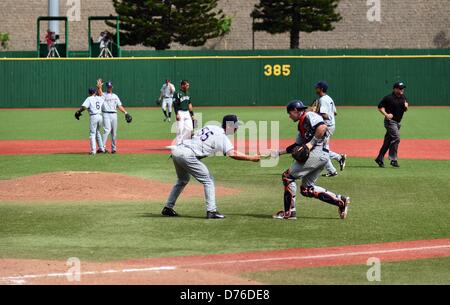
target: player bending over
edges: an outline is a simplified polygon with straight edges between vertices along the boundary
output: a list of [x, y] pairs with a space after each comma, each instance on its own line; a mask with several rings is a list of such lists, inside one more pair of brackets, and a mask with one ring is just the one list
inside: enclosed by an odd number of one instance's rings
[[315, 184], [321, 172], [324, 168], [329, 160], [329, 150], [327, 142], [329, 137], [326, 124], [321, 116], [314, 112], [306, 112], [307, 107], [300, 101], [293, 101], [287, 107], [287, 111], [291, 120], [298, 123], [298, 135], [295, 144], [291, 145], [284, 151], [277, 152], [281, 155], [289, 153], [294, 157], [295, 161], [290, 168], [282, 174], [282, 179], [284, 186], [284, 210], [279, 212], [273, 216], [276, 219], [296, 219], [296, 194], [297, 190], [296, 179], [302, 179], [301, 194], [306, 197], [315, 198], [337, 207], [341, 219], [345, 219], [347, 215], [350, 198], [342, 195], [337, 195]]
[[118, 109], [125, 114], [125, 119], [127, 123], [132, 123], [132, 116], [129, 114], [127, 112], [123, 106], [119, 98], [113, 91], [113, 85], [111, 81], [106, 82], [107, 93], [103, 94], [104, 102], [102, 107], [103, 117], [104, 133], [102, 139], [105, 146], [108, 138], [109, 134], [111, 134], [111, 153], [115, 155], [117, 147], [116, 142], [118, 124], [117, 115], [117, 109]]
[[191, 175], [204, 186], [207, 213], [206, 216], [209, 219], [221, 219], [226, 217], [217, 211], [215, 196], [215, 187], [213, 178], [206, 166], [200, 159], [214, 155], [218, 153], [228, 156], [236, 160], [240, 160], [257, 162], [261, 160], [259, 155], [249, 156], [236, 151], [227, 136], [236, 133], [238, 119], [236, 115], [228, 115], [223, 118], [222, 127], [210, 125], [206, 126], [195, 133], [192, 139], [183, 141], [183, 143], [173, 148], [172, 153], [173, 161], [178, 179], [170, 194], [166, 204], [162, 211], [162, 215], [169, 216], [179, 216], [173, 209], [177, 199], [189, 181]]
[[90, 155], [95, 155], [97, 151], [96, 150], [96, 136], [99, 147], [99, 152], [105, 152], [105, 149], [103, 141], [99, 131], [102, 126], [103, 121], [102, 112], [102, 108], [104, 101], [102, 89], [103, 84], [101, 78], [97, 82], [97, 90], [94, 88], [89, 88], [89, 96], [84, 102], [79, 110], [75, 113], [75, 117], [78, 121], [83, 111], [88, 110], [90, 117], [90, 138]]

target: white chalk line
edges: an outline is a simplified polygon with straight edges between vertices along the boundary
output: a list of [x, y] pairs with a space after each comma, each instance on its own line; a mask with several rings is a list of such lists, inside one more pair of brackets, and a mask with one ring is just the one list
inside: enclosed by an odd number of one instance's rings
[[[240, 264], [290, 260], [308, 260], [332, 258], [357, 256], [366, 255], [371, 255], [397, 253], [406, 252], [417, 252], [431, 250], [450, 249], [450, 244], [446, 245], [430, 246], [423, 247], [405, 248], [383, 250], [378, 250], [354, 252], [349, 252], [318, 255], [296, 256], [289, 257], [250, 259], [221, 261], [198, 263], [189, 264], [174, 266], [166, 266], [152, 267], [128, 269], [95, 271], [80, 272], [80, 276], [87, 275], [98, 275], [124, 273], [153, 272], [175, 270], [181, 267], [189, 267], [213, 265], [228, 264]], [[58, 277], [64, 277], [73, 276], [73, 273], [51, 273], [47, 274], [41, 274], [17, 276], [1, 277], [0, 282], [8, 282], [12, 284], [25, 284], [27, 280], [32, 279]]]

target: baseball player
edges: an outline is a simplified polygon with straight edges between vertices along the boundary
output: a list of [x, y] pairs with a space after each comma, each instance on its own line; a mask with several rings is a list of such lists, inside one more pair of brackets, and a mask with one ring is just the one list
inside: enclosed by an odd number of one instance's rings
[[162, 211], [162, 215], [167, 216], [179, 216], [174, 210], [175, 202], [189, 181], [191, 175], [198, 181], [203, 184], [206, 202], [206, 217], [209, 219], [222, 219], [226, 217], [218, 212], [216, 204], [214, 180], [206, 166], [200, 159], [215, 155], [219, 153], [238, 160], [258, 162], [260, 159], [260, 155], [248, 156], [236, 151], [227, 136], [236, 133], [238, 119], [236, 115], [228, 115], [223, 118], [221, 127], [212, 125], [208, 125], [197, 131], [191, 139], [185, 141], [172, 149], [172, 157], [178, 179], [170, 194], [165, 206]]
[[[106, 86], [107, 92], [102, 96], [104, 100], [103, 107], [102, 105], [104, 134], [102, 139], [105, 146], [108, 138], [109, 134], [111, 134], [111, 153], [114, 154], [117, 152], [117, 148], [116, 141], [118, 124], [117, 117], [117, 109], [119, 109], [123, 114], [124, 112], [127, 123], [131, 123], [132, 119], [131, 115], [126, 111], [121, 102], [119, 98], [113, 91], [113, 85], [111, 81], [107, 81]], [[107, 150], [104, 151], [107, 152]]]
[[[335, 123], [335, 117], [337, 114], [336, 106], [333, 100], [327, 93], [329, 87], [327, 81], [320, 81], [315, 85], [316, 93], [319, 97], [316, 111], [321, 115], [328, 129], [330, 139], [334, 133], [336, 128]], [[333, 159], [338, 161], [340, 165], [340, 169], [342, 172], [345, 168], [347, 156], [344, 154], [340, 154], [330, 151], [330, 158], [325, 166], [327, 173], [323, 174], [324, 177], [334, 177], [338, 175], [336, 168], [333, 166], [332, 161]]]
[[190, 85], [187, 80], [182, 80], [180, 86], [180, 91], [174, 94], [174, 108], [175, 110], [177, 123], [176, 128], [176, 145], [180, 145], [184, 140], [191, 139], [193, 130], [194, 114], [192, 104], [188, 92]]
[[282, 180], [285, 188], [284, 195], [284, 210], [279, 212], [272, 217], [279, 219], [293, 220], [297, 219], [296, 210], [296, 194], [297, 190], [296, 179], [302, 179], [301, 194], [306, 197], [315, 198], [337, 207], [341, 219], [346, 219], [350, 202], [350, 198], [342, 195], [337, 195], [321, 187], [316, 185], [316, 181], [329, 159], [328, 138], [327, 127], [322, 117], [314, 112], [306, 112], [307, 107], [300, 101], [296, 100], [288, 104], [287, 111], [291, 120], [298, 123], [298, 135], [295, 143], [284, 150], [276, 153], [280, 155], [291, 153], [296, 160], [294, 162], [291, 167], [282, 174]]
[[102, 108], [104, 101], [102, 88], [103, 84], [101, 78], [97, 82], [97, 90], [94, 88], [88, 88], [89, 96], [84, 102], [79, 110], [75, 113], [75, 117], [78, 121], [83, 111], [88, 110], [90, 117], [90, 146], [91, 148], [90, 155], [95, 155], [97, 151], [96, 150], [96, 139], [99, 146], [99, 152], [105, 152], [105, 149], [103, 141], [99, 131], [102, 126], [103, 121], [102, 112]]
[[[172, 106], [173, 100], [173, 96], [175, 92], [175, 87], [168, 78], [165, 83], [163, 85], [160, 91], [160, 96], [159, 98], [161, 102], [162, 100], [162, 110], [165, 117], [164, 122], [169, 121], [167, 122], [171, 122]], [[168, 109], [168, 114], [167, 112]]]

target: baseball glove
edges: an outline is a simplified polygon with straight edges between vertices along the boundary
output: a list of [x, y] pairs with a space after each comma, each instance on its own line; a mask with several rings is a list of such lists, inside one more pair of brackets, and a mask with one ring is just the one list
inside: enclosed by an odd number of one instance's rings
[[76, 111], [75, 113], [75, 117], [78, 121], [80, 118], [81, 115], [82, 117], [82, 113], [80, 111]]
[[132, 121], [132, 116], [130, 114], [126, 113], [125, 115], [125, 119], [127, 123], [131, 123]]
[[161, 99], [159, 98], [154, 101], [157, 106], [161, 106]]
[[298, 146], [293, 149], [292, 156], [297, 162], [301, 163], [305, 163], [308, 159], [310, 155], [310, 151], [308, 147], [305, 145], [301, 145], [303, 146]]

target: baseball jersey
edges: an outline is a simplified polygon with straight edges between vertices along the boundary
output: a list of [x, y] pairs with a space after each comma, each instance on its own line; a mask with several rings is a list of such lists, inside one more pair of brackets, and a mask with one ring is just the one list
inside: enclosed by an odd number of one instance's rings
[[235, 149], [233, 145], [225, 133], [224, 129], [218, 126], [211, 125], [207, 125], [193, 135], [192, 139], [187, 140], [183, 141], [183, 145], [191, 149], [195, 154], [198, 158], [202, 158], [215, 155], [217, 153], [223, 153], [224, 156], [230, 151]]
[[190, 98], [185, 92], [181, 91], [179, 92], [177, 92], [174, 96], [174, 102], [175, 112], [178, 112], [179, 110], [184, 111], [188, 111], [189, 109], [189, 104], [191, 104], [191, 102]]
[[104, 93], [103, 97], [104, 101], [102, 108], [102, 111], [106, 113], [112, 113], [110, 112], [117, 113], [117, 108], [118, 106], [122, 106], [122, 104], [119, 98], [116, 94], [112, 93]]
[[335, 104], [333, 100], [330, 96], [326, 95], [324, 96], [323, 96], [319, 99], [320, 105], [319, 113], [328, 115], [329, 119], [325, 120], [324, 119], [325, 124], [329, 127], [334, 127], [335, 125], [335, 118], [336, 108]]
[[104, 98], [97, 96], [90, 96], [83, 102], [82, 106], [88, 109], [89, 114], [92, 115], [101, 114], [102, 112], [102, 107], [104, 102]]
[[162, 87], [160, 91], [161, 91], [162, 96], [166, 98], [172, 98], [174, 94], [175, 90], [175, 88], [173, 84], [171, 83], [167, 84], [166, 82]]
[[[300, 145], [306, 144], [312, 140], [315, 134], [317, 128], [321, 125], [325, 124], [323, 118], [318, 114], [314, 112], [308, 112], [299, 120], [298, 130], [299, 132], [295, 142]], [[326, 133], [325, 138], [316, 145], [319, 146], [323, 146], [328, 149], [328, 133]]]

